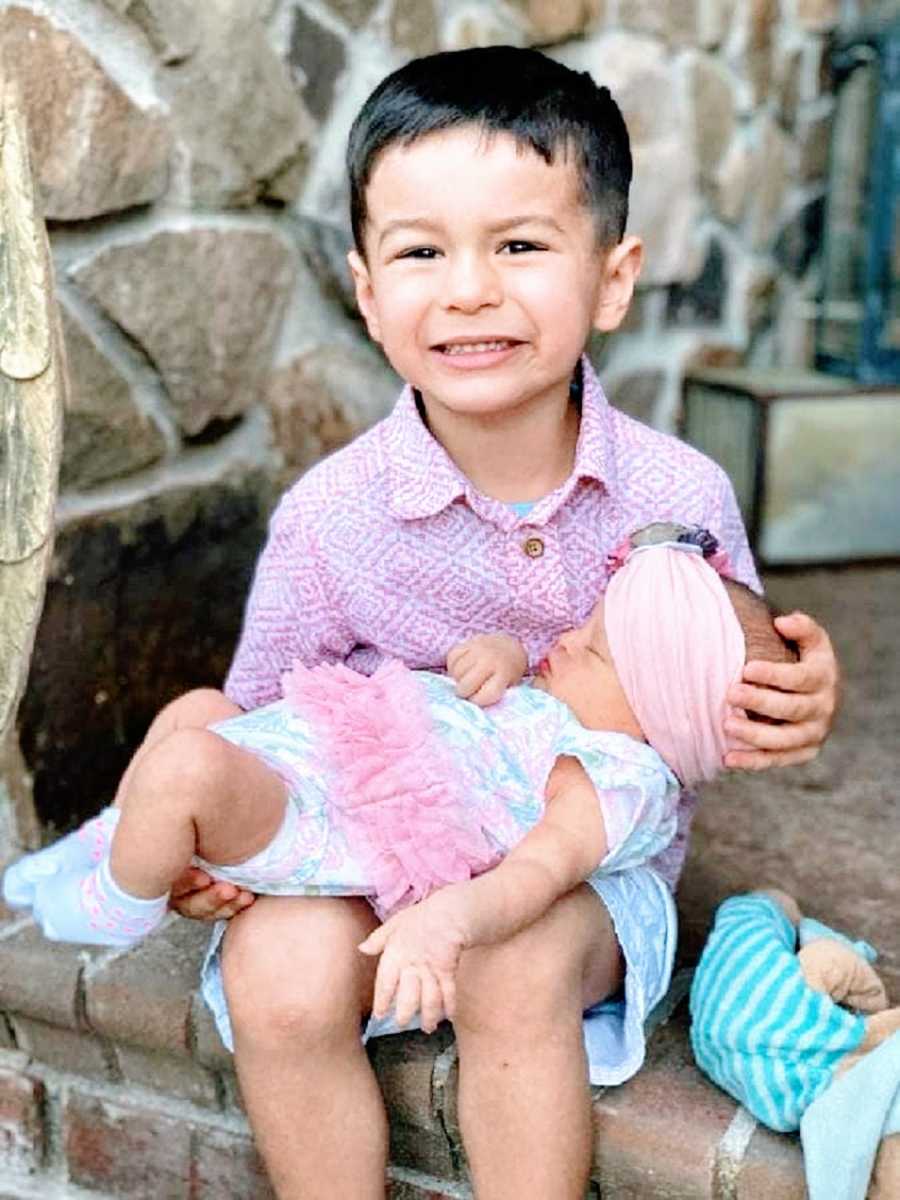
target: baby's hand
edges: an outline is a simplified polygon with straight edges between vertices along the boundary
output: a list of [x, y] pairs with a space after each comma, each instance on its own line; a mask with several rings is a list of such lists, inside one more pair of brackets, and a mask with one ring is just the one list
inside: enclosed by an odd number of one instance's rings
[[457, 694], [481, 706], [488, 706], [498, 701], [508, 687], [521, 681], [527, 669], [528, 663], [526, 650], [514, 637], [504, 634], [481, 634], [455, 645], [447, 655], [447, 671], [456, 683]]
[[359, 947], [364, 954], [381, 956], [376, 975], [372, 1014], [381, 1019], [389, 1012], [393, 1002], [397, 1024], [405, 1027], [418, 1011], [422, 1029], [430, 1034], [445, 1017], [452, 1019], [455, 1012], [455, 979], [461, 953], [469, 943], [464, 884], [454, 884], [435, 892], [425, 900], [394, 915], [372, 933]]

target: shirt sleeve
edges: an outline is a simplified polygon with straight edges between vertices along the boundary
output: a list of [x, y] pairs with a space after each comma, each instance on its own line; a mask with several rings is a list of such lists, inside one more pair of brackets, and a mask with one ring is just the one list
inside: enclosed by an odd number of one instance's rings
[[339, 608], [333, 602], [327, 563], [313, 529], [313, 523], [293, 490], [284, 497], [272, 517], [267, 541], [258, 561], [245, 612], [242, 631], [224, 688], [228, 697], [247, 711], [281, 698], [281, 675], [298, 660], [308, 666], [322, 661], [341, 662], [351, 651], [354, 642], [343, 622]]
[[591, 877], [599, 877], [645, 864], [658, 855], [675, 837], [680, 790], [677, 780], [655, 751], [622, 735], [583, 734], [570, 728], [559, 747], [559, 753], [577, 758], [593, 783], [604, 820], [608, 852]]
[[716, 484], [711, 499], [711, 509], [707, 526], [718, 538], [723, 549], [727, 552], [735, 579], [761, 594], [763, 590], [756, 568], [747, 535], [730, 479], [724, 471], [716, 467]]

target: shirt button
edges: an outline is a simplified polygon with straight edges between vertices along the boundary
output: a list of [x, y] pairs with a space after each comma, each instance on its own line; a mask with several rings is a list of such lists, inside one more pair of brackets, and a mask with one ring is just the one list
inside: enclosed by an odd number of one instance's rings
[[530, 558], [535, 559], [541, 557], [544, 552], [544, 543], [542, 539], [536, 536], [531, 536], [524, 542], [523, 547], [524, 553]]

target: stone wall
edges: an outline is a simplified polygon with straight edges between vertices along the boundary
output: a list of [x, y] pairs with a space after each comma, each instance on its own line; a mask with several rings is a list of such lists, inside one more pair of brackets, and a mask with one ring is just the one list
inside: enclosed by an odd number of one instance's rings
[[387, 411], [397, 382], [365, 337], [352, 303], [344, 257], [348, 242], [342, 162], [346, 131], [361, 101], [382, 76], [415, 53], [498, 42], [535, 45], [610, 84], [630, 121], [636, 164], [631, 226], [647, 243], [647, 273], [626, 327], [610, 344], [593, 346], [613, 400], [643, 419], [672, 428], [682, 370], [692, 361], [804, 362], [808, 357], [808, 320], [832, 101], [825, 49], [839, 14], [835, 0], [206, 0], [35, 0], [0, 4], [0, 47], [30, 116], [34, 165], [51, 236], [71, 381], [63, 452], [56, 552], [18, 734], [44, 830], [63, 829], [99, 806], [154, 709], [185, 686], [220, 681], [231, 652], [253, 563], [274, 498], [289, 478]]

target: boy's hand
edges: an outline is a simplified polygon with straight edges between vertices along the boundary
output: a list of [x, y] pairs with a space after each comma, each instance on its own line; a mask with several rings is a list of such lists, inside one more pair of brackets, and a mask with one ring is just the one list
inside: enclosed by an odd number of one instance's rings
[[376, 974], [372, 1013], [378, 1019], [389, 1013], [393, 1002], [397, 1023], [404, 1027], [419, 1011], [421, 1027], [427, 1033], [433, 1032], [442, 1019], [454, 1017], [456, 990], [455, 979], [460, 957], [469, 942], [465, 884], [454, 884], [441, 889], [422, 901], [392, 916], [359, 945], [360, 950], [367, 955], [382, 955]]
[[506, 634], [483, 634], [471, 638], [454, 646], [447, 655], [447, 672], [455, 680], [457, 694], [481, 706], [488, 706], [498, 701], [508, 687], [521, 681], [527, 669], [528, 663], [526, 651], [518, 640]]
[[801, 656], [798, 663], [747, 662], [742, 681], [729, 690], [728, 703], [784, 724], [771, 724], [735, 717], [726, 720], [725, 730], [729, 737], [741, 743], [742, 748], [729, 751], [724, 759], [727, 767], [749, 770], [763, 770], [770, 767], [804, 763], [815, 757], [831, 728], [837, 706], [839, 683], [839, 669], [829, 637], [823, 628], [807, 615], [799, 612], [774, 618], [779, 633], [797, 644]]
[[215, 881], [204, 871], [195, 867], [189, 867], [171, 889], [169, 907], [175, 910], [183, 917], [204, 920], [228, 919], [251, 905], [255, 899], [254, 894], [227, 882]]

